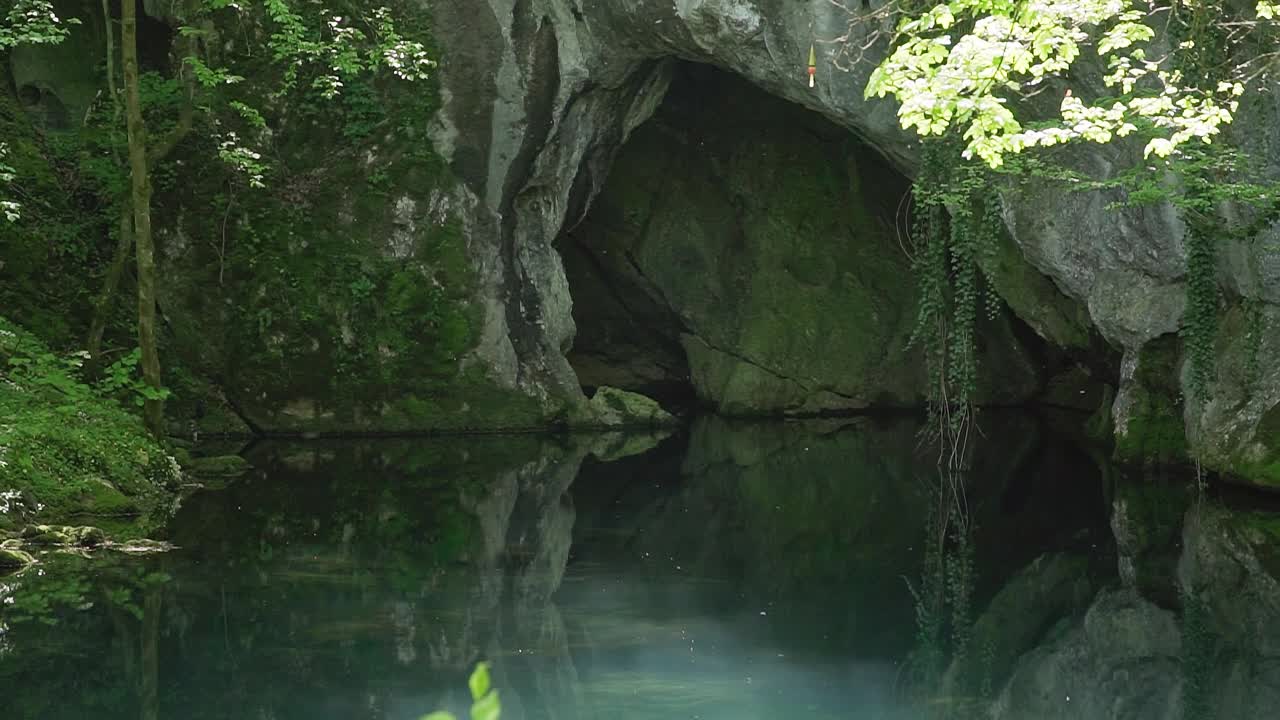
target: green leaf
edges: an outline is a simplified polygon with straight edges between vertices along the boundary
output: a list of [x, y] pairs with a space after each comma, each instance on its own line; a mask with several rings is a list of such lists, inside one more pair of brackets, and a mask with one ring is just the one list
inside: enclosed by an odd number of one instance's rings
[[422, 717], [420, 720], [456, 720], [455, 716], [450, 713], [442, 711], [436, 711]]
[[492, 691], [474, 703], [471, 710], [471, 720], [499, 720], [500, 714], [500, 704], [497, 691]]
[[488, 663], [483, 662], [479, 662], [469, 679], [469, 685], [473, 699], [478, 703], [491, 690], [491, 682]]

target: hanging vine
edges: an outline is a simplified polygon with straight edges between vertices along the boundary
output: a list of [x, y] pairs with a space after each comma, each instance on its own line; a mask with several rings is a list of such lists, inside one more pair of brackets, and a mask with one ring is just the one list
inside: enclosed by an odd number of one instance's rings
[[993, 316], [999, 309], [998, 300], [982, 273], [980, 265], [994, 255], [1000, 219], [998, 200], [990, 190], [988, 171], [975, 163], [961, 160], [959, 138], [952, 136], [925, 142], [920, 171], [913, 186], [912, 241], [916, 249], [912, 264], [920, 295], [911, 345], [922, 348], [926, 361], [930, 426], [940, 442], [940, 463], [954, 470], [960, 469], [969, 434], [978, 379], [977, 326], [980, 309]]
[[[961, 439], [977, 371], [972, 338], [981, 274], [974, 259], [1001, 224], [982, 182], [987, 172], [1071, 181], [1074, 190], [1123, 190], [1120, 207], [1169, 202], [1180, 210], [1186, 226], [1186, 311], [1182, 329], [1189, 367], [1187, 393], [1189, 401], [1207, 400], [1216, 373], [1214, 349], [1223, 295], [1216, 278], [1219, 251], [1226, 239], [1252, 241], [1280, 212], [1280, 184], [1248, 163], [1222, 134], [1260, 79], [1280, 66], [1276, 40], [1280, 32], [1280, 5], [1266, 1], [1247, 8], [1221, 0], [1177, 0], [1151, 5], [1073, 0], [1030, 6], [1017, 0], [976, 5], [954, 0], [901, 0], [893, 52], [877, 66], [864, 91], [867, 96], [894, 96], [899, 102], [899, 122], [925, 139], [924, 163], [916, 187], [917, 270], [922, 296], [915, 337], [925, 349], [930, 371], [930, 406], [941, 430]], [[1143, 163], [1104, 178], [1088, 178], [1030, 150], [1072, 143], [1120, 144], [1125, 137], [1146, 142]], [[1069, 78], [1086, 45], [1108, 71], [1100, 80], [1111, 90], [1080, 98], [1066, 88], [1058, 113], [1019, 116], [1034, 106], [1019, 101], [1045, 91], [1045, 80]], [[1249, 313], [1250, 342], [1261, 334], [1252, 324], [1261, 314]], [[1252, 218], [1241, 225], [1227, 221], [1241, 215]], [[965, 155], [984, 166], [981, 170], [961, 159]]]

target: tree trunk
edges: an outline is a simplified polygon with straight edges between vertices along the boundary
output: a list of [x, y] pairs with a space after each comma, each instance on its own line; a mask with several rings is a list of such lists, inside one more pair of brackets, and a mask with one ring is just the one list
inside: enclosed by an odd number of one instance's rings
[[[132, 232], [132, 208], [123, 200], [116, 247], [104, 281], [103, 289], [95, 305], [86, 347], [89, 357], [89, 376], [95, 376], [101, 366], [100, 357], [102, 340], [108, 316], [121, 278], [133, 247]], [[119, 128], [121, 109], [115, 74], [115, 34], [109, 0], [102, 0], [102, 10], [105, 23], [106, 52], [105, 57], [109, 94], [113, 108], [111, 131], [113, 139], [113, 149], [119, 145], [114, 141]], [[117, 165], [121, 163], [119, 155], [115, 152]]]
[[111, 262], [108, 268], [102, 291], [95, 305], [93, 318], [91, 324], [86, 349], [90, 357], [91, 369], [94, 374], [101, 369], [100, 355], [103, 336], [108, 315], [133, 246], [132, 232], [133, 222], [131, 207], [127, 203], [122, 206], [119, 224], [117, 241]]
[[163, 436], [163, 401], [160, 396], [162, 385], [156, 335], [156, 285], [154, 251], [151, 223], [151, 187], [147, 156], [147, 133], [141, 108], [137, 43], [137, 10], [135, 0], [121, 0], [122, 29], [121, 38], [133, 215], [133, 231], [136, 254], [138, 297], [138, 332], [144, 381], [156, 395], [145, 400], [144, 419], [149, 430], [157, 437]]

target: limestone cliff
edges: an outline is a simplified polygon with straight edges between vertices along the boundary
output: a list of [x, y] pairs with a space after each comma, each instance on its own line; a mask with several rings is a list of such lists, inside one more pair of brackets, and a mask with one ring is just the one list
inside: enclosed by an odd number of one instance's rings
[[[920, 144], [899, 129], [890, 102], [863, 100], [862, 89], [888, 38], [866, 5], [847, 9], [826, 0], [675, 0], [666, 3], [613, 0], [404, 0], [393, 3], [412, 31], [433, 38], [440, 71], [430, 84], [353, 87], [334, 105], [290, 104], [271, 135], [278, 173], [266, 194], [246, 195], [205, 162], [215, 150], [208, 135], [194, 135], [174, 173], [159, 179], [157, 224], [165, 275], [161, 290], [178, 416], [215, 429], [310, 432], [525, 427], [593, 421], [581, 385], [658, 383], [687, 377], [701, 401], [726, 413], [803, 413], [919, 403], [916, 363], [904, 342], [913, 311], [906, 260], [895, 239], [893, 197], [915, 170]], [[1228, 309], [1218, 343], [1218, 373], [1208, 403], [1184, 404], [1181, 352], [1173, 340], [1183, 320], [1185, 262], [1181, 220], [1170, 207], [1115, 211], [1108, 193], [1071, 193], [1033, 183], [1001, 191], [1008, 241], [986, 272], [1014, 316], [999, 318], [983, 339], [987, 401], [1014, 402], [1030, 398], [1047, 383], [1045, 353], [1084, 363], [1095, 381], [1118, 385], [1112, 414], [1116, 436], [1137, 461], [1162, 456], [1170, 428], [1180, 426], [1191, 454], [1207, 466], [1265, 485], [1280, 482], [1276, 408], [1280, 401], [1280, 366], [1268, 361], [1280, 346], [1280, 262], [1270, 250], [1280, 230], [1271, 228], [1257, 243], [1225, 245], [1219, 275]], [[86, 66], [14, 52], [8, 73], [16, 100], [43, 134], [80, 133], [68, 119], [90, 108], [103, 22], [97, 17], [72, 35]], [[613, 300], [640, 300], [644, 353], [592, 353], [596, 291], [573, 268], [611, 248], [628, 252], [635, 263], [605, 270]], [[722, 106], [724, 132], [718, 135], [709, 94], [683, 116], [663, 103], [678, 67], [712, 65], [746, 82]], [[1273, 93], [1247, 99], [1237, 127], [1272, 129], [1235, 138], [1270, 168], [1280, 167], [1280, 107]], [[175, 70], [164, 48], [175, 19], [154, 7], [143, 63], [162, 76]], [[1130, 148], [1072, 147], [1070, 162], [1104, 176], [1122, 166]], [[248, 23], [220, 47], [228, 61], [248, 63], [247, 47], [262, 29]], [[86, 241], [88, 268], [100, 268], [109, 240]], [[29, 225], [13, 230], [32, 248], [48, 229]], [[818, 55], [817, 86], [810, 89], [805, 70], [810, 46]], [[795, 105], [783, 111], [752, 100], [753, 92]], [[645, 212], [636, 205], [663, 197], [665, 210]], [[92, 17], [97, 5], [65, 2]], [[678, 174], [663, 163], [684, 154]]]

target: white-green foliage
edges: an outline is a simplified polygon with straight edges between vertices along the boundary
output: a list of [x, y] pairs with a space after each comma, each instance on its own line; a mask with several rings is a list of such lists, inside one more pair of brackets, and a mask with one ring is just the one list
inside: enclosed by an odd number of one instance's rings
[[[268, 49], [281, 72], [279, 85], [274, 94], [277, 99], [295, 89], [302, 78], [310, 78], [309, 86], [327, 100], [336, 99], [354, 78], [386, 71], [399, 80], [410, 82], [427, 80], [437, 63], [430, 57], [423, 43], [403, 37], [398, 31], [392, 12], [387, 7], [377, 7], [367, 12], [354, 10], [349, 14], [336, 14], [321, 7], [302, 9], [299, 0], [261, 0], [260, 8], [269, 22]], [[268, 167], [253, 141], [232, 130], [223, 130], [218, 138], [219, 158], [243, 176], [251, 188], [263, 188]], [[184, 60], [201, 87], [209, 91], [243, 82], [244, 78], [224, 68], [212, 67], [193, 54]], [[267, 133], [267, 123], [259, 109], [234, 99], [227, 105], [254, 132], [261, 135]], [[198, 19], [207, 20], [218, 16], [219, 11], [247, 12], [259, 9], [229, 0], [208, 0]], [[185, 37], [210, 35], [209, 29], [190, 24], [180, 30]]]
[[[991, 167], [1000, 168], [1006, 156], [1035, 146], [1049, 146], [1076, 140], [1103, 143], [1141, 131], [1149, 138], [1145, 154], [1168, 157], [1189, 141], [1211, 142], [1231, 120], [1245, 87], [1239, 81], [1221, 81], [1205, 87], [1188, 82], [1171, 59], [1185, 43], [1170, 56], [1156, 57], [1152, 42], [1160, 17], [1151, 7], [1124, 0], [950, 0], [900, 22], [896, 49], [872, 74], [865, 91], [867, 97], [892, 95], [901, 105], [898, 115], [902, 126], [924, 136], [941, 136], [954, 128], [963, 132], [965, 158], [977, 157]], [[1056, 118], [1028, 117], [1017, 108], [1018, 99], [1036, 92], [1050, 79], [1064, 77], [1086, 53], [1096, 56], [1107, 70], [1104, 81], [1117, 96], [1103, 99], [1064, 95]], [[1280, 11], [1280, 5], [1264, 1], [1256, 7], [1256, 18], [1240, 21], [1253, 26], [1270, 22]]]
[[[5, 162], [8, 154], [8, 146], [0, 141], [0, 189], [6, 186], [15, 179], [15, 170]], [[4, 194], [0, 191], [0, 214], [3, 214], [7, 221], [14, 222], [20, 218], [20, 206], [17, 202], [7, 199]]]
[[[1214, 341], [1221, 294], [1216, 280], [1217, 243], [1229, 237], [1249, 241], [1280, 216], [1280, 183], [1259, 175], [1254, 163], [1224, 142], [1212, 142], [1233, 119], [1241, 94], [1255, 91], [1280, 60], [1276, 37], [1280, 3], [1258, 2], [1246, 18], [1217, 0], [1176, 0], [1158, 5], [1137, 4], [1136, 0], [953, 0], [912, 11], [899, 23], [895, 50], [874, 72], [865, 90], [867, 96], [892, 96], [900, 102], [900, 124], [925, 138], [959, 138], [960, 148], [947, 151], [1008, 174], [1064, 181], [1075, 191], [1120, 189], [1122, 207], [1168, 202], [1179, 210], [1187, 224], [1187, 305], [1183, 331], [1191, 368], [1190, 397], [1204, 399], [1214, 372]], [[1094, 178], [1056, 166], [1049, 156], [1022, 151], [1073, 142], [1105, 144], [1130, 136], [1146, 141], [1144, 162]], [[936, 270], [921, 279], [926, 299], [932, 286], [965, 298], [966, 259], [962, 254], [945, 277]], [[1088, 97], [1089, 89], [1073, 94], [1069, 82], [1082, 58], [1086, 68], [1103, 68], [1107, 97]], [[1062, 96], [1056, 115], [1045, 113], [1043, 103], [1025, 102], [1054, 79]], [[956, 336], [936, 334], [928, 344], [932, 354], [954, 355]], [[951, 199], [941, 203], [952, 216], [952, 227], [964, 229], [965, 204]], [[964, 328], [958, 304], [948, 327]], [[961, 186], [957, 177], [939, 179], [944, 189]], [[1223, 215], [1226, 203], [1237, 211]]]
[[79, 24], [79, 20], [59, 18], [50, 0], [16, 0], [0, 23], [0, 50], [6, 50], [19, 45], [34, 44], [57, 44], [66, 38], [69, 32], [69, 26]]

